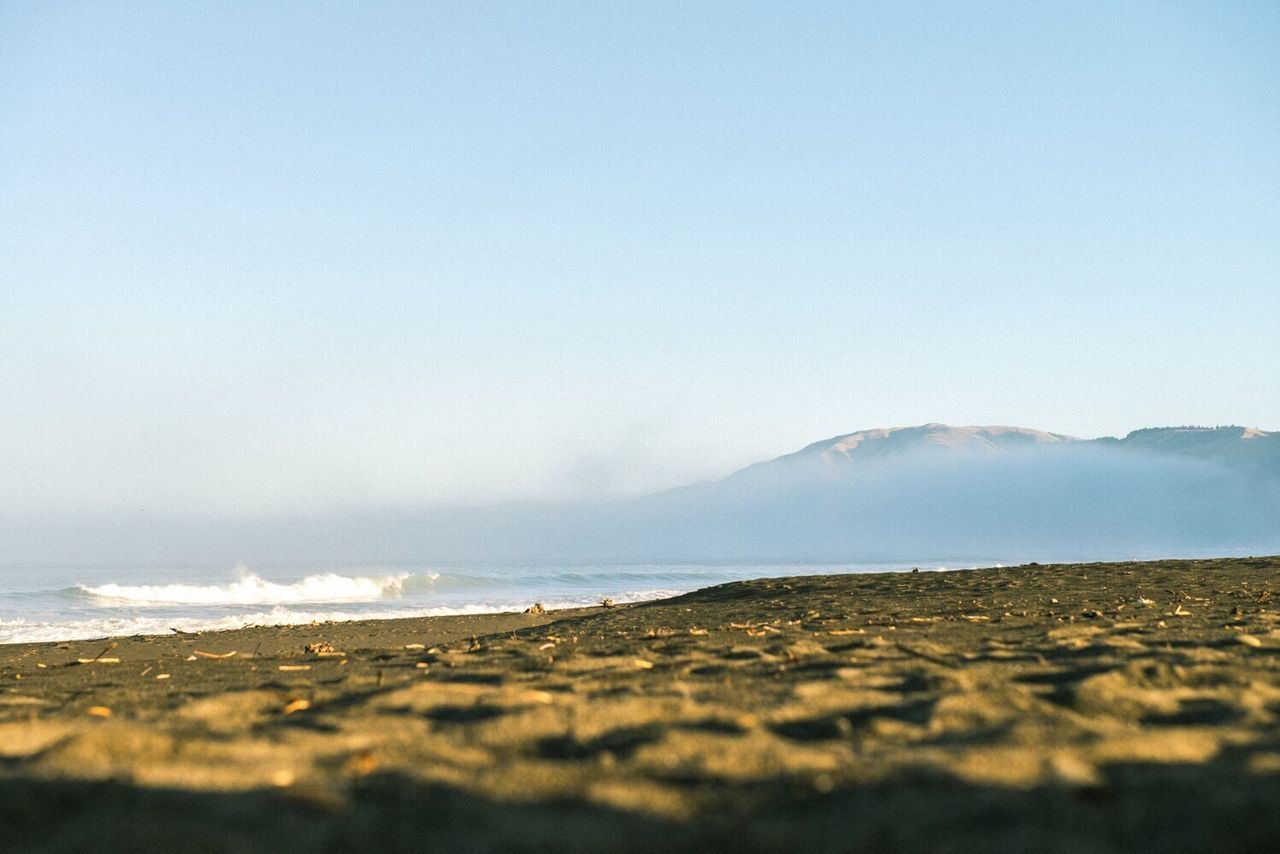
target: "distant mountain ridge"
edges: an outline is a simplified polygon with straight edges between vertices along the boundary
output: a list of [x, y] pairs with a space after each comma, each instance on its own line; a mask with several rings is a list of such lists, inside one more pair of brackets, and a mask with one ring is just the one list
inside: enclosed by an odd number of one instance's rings
[[1280, 433], [1239, 426], [1222, 426], [1218, 427], [1183, 427], [1149, 428], [1136, 430], [1121, 439], [1103, 438], [1091, 441], [1100, 445], [1128, 449], [1140, 449], [1163, 455], [1199, 458], [1256, 473], [1280, 476]]
[[1119, 438], [1081, 439], [1067, 435], [1027, 428], [1004, 426], [952, 426], [936, 422], [913, 427], [866, 429], [815, 442], [791, 454], [751, 465], [728, 476], [725, 480], [765, 473], [771, 469], [809, 467], [840, 468], [844, 466], [887, 461], [907, 454], [993, 456], [1057, 446], [1096, 447], [1199, 459], [1253, 472], [1280, 475], [1280, 433], [1238, 426], [1142, 428]]
[[190, 562], [192, 554], [226, 562], [397, 565], [475, 561], [562, 561], [578, 563], [798, 562], [947, 564], [1114, 559], [1177, 555], [1280, 554], [1280, 433], [1241, 427], [1171, 427], [1136, 430], [1121, 438], [1084, 439], [1020, 427], [924, 425], [903, 428], [864, 430], [815, 442], [791, 454], [744, 468], [726, 477], [630, 499], [389, 511], [290, 518], [266, 523], [233, 520], [184, 524], [148, 514], [67, 523], [28, 535], [20, 525], [0, 525], [0, 562]]

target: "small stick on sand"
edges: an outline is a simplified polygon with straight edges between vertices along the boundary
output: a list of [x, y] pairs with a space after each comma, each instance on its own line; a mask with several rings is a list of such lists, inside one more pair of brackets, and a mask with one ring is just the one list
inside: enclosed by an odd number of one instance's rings
[[226, 659], [234, 657], [237, 654], [235, 650], [225, 653], [214, 653], [197, 650], [193, 650], [194, 655], [200, 658], [211, 659]]
[[106, 646], [99, 654], [88, 661], [98, 661], [108, 652], [118, 647], [118, 642], [113, 641]]

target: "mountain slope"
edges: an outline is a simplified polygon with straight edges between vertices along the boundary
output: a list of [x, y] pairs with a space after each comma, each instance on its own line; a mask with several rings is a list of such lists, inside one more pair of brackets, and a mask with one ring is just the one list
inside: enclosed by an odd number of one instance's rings
[[954, 426], [934, 423], [911, 427], [871, 429], [845, 434], [810, 444], [796, 452], [746, 467], [724, 479], [731, 482], [744, 477], [757, 478], [769, 472], [806, 470], [815, 474], [825, 471], [838, 471], [851, 466], [900, 462], [907, 458], [940, 460], [949, 457], [995, 457], [1012, 453], [1030, 453], [1069, 446], [1092, 446], [1130, 453], [1190, 458], [1280, 477], [1280, 434], [1236, 426], [1207, 428], [1193, 427], [1148, 428], [1134, 431], [1122, 438], [1107, 437], [1089, 440], [1027, 428], [1000, 426]]
[[1097, 443], [1129, 451], [1142, 450], [1160, 455], [1188, 457], [1214, 462], [1253, 473], [1280, 477], [1280, 433], [1236, 426], [1210, 428], [1190, 427], [1150, 428], [1133, 431], [1122, 439], [1105, 438], [1093, 440]]
[[858, 431], [814, 443], [792, 454], [744, 468], [719, 481], [678, 489], [632, 504], [626, 532], [631, 544], [649, 547], [652, 556], [692, 555], [721, 558], [901, 559], [925, 555], [1047, 555], [1079, 557], [1280, 550], [1280, 434], [1243, 428], [1159, 428], [1136, 431], [1121, 439], [1084, 440], [1027, 428], [930, 424], [915, 427]]

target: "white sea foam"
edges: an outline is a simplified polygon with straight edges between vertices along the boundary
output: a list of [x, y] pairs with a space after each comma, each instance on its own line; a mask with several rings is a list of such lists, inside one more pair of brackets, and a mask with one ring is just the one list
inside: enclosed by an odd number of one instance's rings
[[99, 600], [136, 606], [195, 605], [263, 605], [353, 602], [374, 600], [399, 594], [410, 574], [406, 573], [378, 577], [344, 576], [332, 573], [313, 575], [287, 584], [269, 581], [249, 572], [230, 584], [214, 585], [185, 584], [129, 585], [110, 583], [93, 586], [78, 585], [78, 589]]
[[[297, 625], [342, 621], [511, 612], [522, 611], [528, 604], [524, 601], [499, 599], [450, 606], [352, 611], [296, 609], [279, 604], [266, 611], [252, 611], [230, 615], [182, 617], [164, 616], [124, 616], [66, 620], [32, 621], [24, 619], [0, 620], [0, 643], [22, 643], [77, 640], [118, 636], [169, 634], [175, 629], [186, 632], [229, 630], [252, 626]], [[683, 592], [667, 588], [615, 594], [612, 599], [619, 604], [663, 598]], [[598, 598], [548, 598], [541, 603], [548, 609], [583, 607], [599, 604]]]

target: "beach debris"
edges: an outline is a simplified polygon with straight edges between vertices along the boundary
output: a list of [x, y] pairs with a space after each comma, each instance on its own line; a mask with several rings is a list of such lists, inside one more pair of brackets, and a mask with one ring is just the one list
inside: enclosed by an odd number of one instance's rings
[[306, 710], [310, 708], [311, 704], [309, 700], [302, 698], [297, 698], [292, 700], [283, 707], [282, 713], [287, 716], [297, 712]]
[[782, 634], [781, 629], [767, 623], [751, 624], [753, 623], [738, 623], [730, 622], [729, 627], [736, 630], [744, 630], [748, 636], [756, 637], [771, 633], [776, 634]]
[[611, 598], [604, 598], [601, 602], [601, 607], [606, 608], [614, 608], [614, 603]]
[[99, 705], [88, 706], [85, 711], [88, 715], [101, 718], [110, 718], [112, 714], [112, 710], [108, 707]]
[[419, 643], [410, 643], [408, 644], [404, 644], [403, 648], [407, 650], [425, 650], [425, 644]]
[[103, 663], [119, 663], [119, 658], [104, 658], [106, 653], [118, 647], [118, 642], [112, 641], [98, 653], [98, 655], [91, 658], [78, 658], [77, 661], [80, 664]]
[[215, 659], [219, 660], [232, 658], [237, 654], [235, 650], [225, 653], [215, 653], [198, 650], [194, 650], [193, 655], [198, 658], [211, 659]]
[[687, 631], [690, 636], [708, 636], [710, 632], [706, 629], [698, 628], [692, 628]]
[[473, 635], [470, 637], [468, 651], [471, 652], [475, 652], [482, 649], [482, 645], [476, 636]]
[[654, 665], [653, 662], [644, 659], [636, 658], [633, 663], [637, 669], [648, 670], [653, 669]]
[[376, 769], [378, 764], [376, 756], [370, 750], [351, 755], [346, 764], [348, 770], [352, 773], [358, 776], [366, 776], [372, 773]]
[[332, 644], [327, 640], [320, 640], [313, 644], [307, 644], [302, 650], [320, 658], [333, 658], [339, 656], [347, 656], [341, 649], [334, 649]]
[[1103, 612], [1099, 610], [1091, 608], [1083, 608], [1081, 614], [1083, 617], [1092, 619], [1103, 617]]
[[1269, 590], [1264, 590], [1257, 596], [1255, 601], [1260, 604], [1264, 604], [1270, 600], [1272, 596], [1272, 592]]
[[160, 673], [155, 676], [156, 681], [166, 680], [171, 678], [171, 674], [167, 673]]
[[150, 673], [153, 669], [153, 666], [148, 665], [140, 674], [140, 676], [144, 677]]
[[528, 614], [546, 614], [546, 609], [543, 604], [539, 602], [535, 602], [533, 605], [525, 609], [523, 613]]
[[539, 651], [543, 651], [555, 648], [556, 642], [549, 641], [537, 647]]
[[1261, 640], [1255, 636], [1247, 634], [1240, 634], [1235, 637], [1235, 640], [1239, 643], [1254, 648], [1258, 648], [1262, 646]]
[[1191, 612], [1183, 609], [1181, 603], [1176, 605], [1174, 611], [1169, 615], [1183, 617], [1191, 615]]
[[425, 661], [420, 661], [415, 663], [415, 668], [418, 669], [425, 670], [429, 668], [429, 663]]
[[833, 636], [845, 636], [861, 634], [865, 634], [865, 629], [857, 628], [859, 629], [840, 629], [828, 630], [827, 634]]
[[306, 671], [311, 670], [311, 665], [307, 664], [299, 664], [295, 665], [287, 664], [278, 664], [278, 670], [287, 672]]

